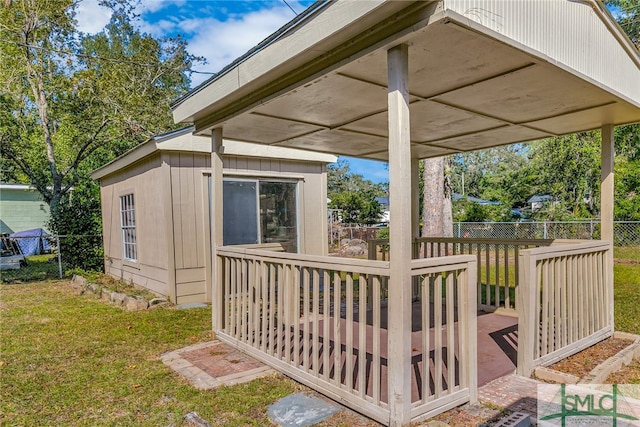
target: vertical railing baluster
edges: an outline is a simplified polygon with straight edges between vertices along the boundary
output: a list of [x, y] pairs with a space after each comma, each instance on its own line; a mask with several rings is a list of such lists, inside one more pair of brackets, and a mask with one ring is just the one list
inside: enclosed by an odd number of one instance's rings
[[422, 295], [421, 302], [422, 326], [421, 330], [422, 338], [422, 369], [423, 373], [422, 378], [422, 399], [424, 403], [429, 399], [432, 394], [430, 387], [430, 378], [431, 374], [430, 369], [430, 342], [431, 320], [430, 322], [431, 312], [430, 308], [432, 300], [430, 293], [430, 276], [426, 275], [421, 276], [421, 291]]
[[445, 273], [446, 281], [446, 292], [445, 296], [446, 316], [447, 355], [447, 393], [450, 394], [456, 389], [455, 377], [456, 370], [455, 355], [455, 351], [456, 347], [455, 342], [455, 302], [454, 280], [456, 271], [448, 271]]
[[293, 291], [294, 298], [293, 302], [294, 308], [292, 312], [293, 318], [292, 317], [293, 327], [293, 362], [294, 366], [299, 367], [300, 365], [300, 347], [301, 343], [300, 328], [300, 319], [301, 287], [302, 271], [303, 267], [297, 265], [293, 267]]
[[358, 390], [360, 398], [364, 398], [366, 394], [366, 381], [367, 377], [366, 370], [367, 348], [367, 323], [366, 319], [367, 311], [367, 303], [366, 299], [367, 295], [367, 279], [362, 275], [359, 276], [359, 316], [358, 320], [359, 324], [358, 340], [357, 343], [358, 353], [357, 357], [358, 363]]
[[442, 307], [442, 295], [443, 291], [442, 274], [438, 274], [431, 277], [433, 289], [434, 289], [434, 346], [435, 352], [434, 361], [434, 373], [435, 397], [438, 398], [442, 396], [443, 387], [442, 380], [442, 365], [443, 361], [442, 348], [443, 318]]
[[345, 385], [347, 386], [347, 390], [351, 391], [354, 387], [353, 380], [353, 325], [354, 307], [353, 303], [354, 289], [353, 273], [348, 273], [346, 279], [346, 317], [345, 321], [346, 325], [346, 350], [345, 367], [346, 365], [345, 374]]
[[380, 349], [381, 345], [380, 341], [381, 329], [381, 280], [380, 276], [375, 276], [373, 282], [373, 311], [372, 320], [373, 332], [372, 347], [373, 349], [371, 369], [373, 373], [372, 378], [372, 396], [373, 402], [376, 406], [380, 406], [381, 392], [381, 358]]
[[323, 378], [327, 381], [329, 381], [330, 367], [330, 327], [331, 319], [330, 315], [331, 281], [330, 271], [324, 269], [323, 294], [323, 314], [322, 318], [323, 326], [323, 340], [322, 347], [323, 359], [322, 370]]
[[320, 285], [321, 287], [320, 273], [318, 269], [314, 267], [313, 272], [313, 293], [312, 302], [313, 300], [312, 323], [313, 327], [312, 334], [312, 346], [311, 350], [313, 355], [312, 362], [312, 372], [315, 378], [319, 376], [319, 357], [320, 353], [319, 336], [320, 308]]
[[340, 376], [341, 370], [341, 360], [342, 352], [341, 345], [342, 341], [341, 320], [341, 302], [342, 284], [339, 272], [334, 272], [334, 276], [333, 280], [334, 284], [334, 363], [333, 367], [334, 377], [334, 381], [336, 385], [341, 386], [341, 380]]

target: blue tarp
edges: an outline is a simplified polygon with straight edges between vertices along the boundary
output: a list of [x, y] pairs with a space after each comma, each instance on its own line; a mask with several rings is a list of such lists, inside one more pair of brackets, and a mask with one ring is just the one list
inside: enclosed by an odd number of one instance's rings
[[37, 229], [26, 230], [10, 234], [11, 238], [15, 239], [23, 255], [28, 256], [41, 254], [50, 251], [51, 247], [48, 239], [49, 235], [41, 228], [35, 228]]

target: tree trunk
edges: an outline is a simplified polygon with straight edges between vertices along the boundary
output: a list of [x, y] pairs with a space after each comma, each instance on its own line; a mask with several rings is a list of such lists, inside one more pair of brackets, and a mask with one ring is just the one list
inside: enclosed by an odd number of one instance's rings
[[[439, 157], [423, 160], [424, 169], [423, 176], [424, 183], [422, 219], [423, 223], [422, 232], [422, 237], [449, 237], [453, 236], [452, 212], [451, 199], [451, 184], [447, 173], [445, 175], [445, 170], [450, 168], [450, 164], [445, 157]], [[427, 257], [434, 256], [428, 253], [422, 255]]]
[[444, 158], [444, 171], [443, 177], [444, 181], [443, 218], [443, 222], [442, 237], [453, 237], [453, 228], [452, 205], [452, 201], [453, 187], [451, 178], [453, 165], [452, 164], [453, 156], [448, 156]]
[[424, 168], [423, 176], [424, 182], [422, 220], [423, 220], [422, 237], [442, 237], [444, 228], [444, 157], [437, 157], [423, 160]]

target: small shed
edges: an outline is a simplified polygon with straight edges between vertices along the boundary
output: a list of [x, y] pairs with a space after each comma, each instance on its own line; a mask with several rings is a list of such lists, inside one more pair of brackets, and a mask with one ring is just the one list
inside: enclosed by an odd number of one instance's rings
[[193, 128], [189, 127], [154, 137], [92, 173], [93, 178], [100, 181], [101, 190], [105, 260], [105, 272], [111, 276], [129, 281], [164, 296], [177, 303], [211, 302], [211, 281], [210, 220], [221, 214], [225, 225], [225, 244], [264, 247], [281, 251], [327, 255], [326, 164], [336, 161], [336, 156], [280, 147], [268, 147], [237, 141], [225, 141], [225, 156], [223, 189], [224, 207], [221, 212], [210, 212], [212, 189], [210, 177], [211, 138], [192, 135]]

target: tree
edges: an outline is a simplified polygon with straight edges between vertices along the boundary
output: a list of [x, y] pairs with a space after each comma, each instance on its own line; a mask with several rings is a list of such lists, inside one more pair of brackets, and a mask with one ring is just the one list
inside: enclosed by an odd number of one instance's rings
[[339, 159], [338, 162], [328, 165], [327, 170], [327, 179], [328, 197], [331, 198], [336, 194], [344, 192], [369, 192], [375, 197], [385, 196], [388, 191], [388, 183], [375, 183], [366, 179], [360, 174], [353, 173], [348, 162], [344, 159]]
[[615, 169], [615, 195], [614, 216], [617, 221], [640, 221], [640, 161], [629, 160], [625, 158], [621, 158], [616, 162]]
[[449, 237], [453, 236], [453, 223], [451, 197], [452, 196], [450, 176], [451, 165], [451, 158], [439, 157], [422, 160], [423, 166], [422, 220], [423, 224], [422, 229], [422, 236], [427, 237]]
[[0, 10], [0, 81], [2, 85], [0, 120], [0, 156], [3, 164], [9, 164], [19, 171], [18, 177], [34, 186], [50, 206], [53, 218], [57, 216], [61, 201], [72, 188], [81, 184], [88, 171], [157, 133], [174, 127], [169, 112], [169, 102], [188, 89], [189, 80], [185, 73], [196, 59], [186, 52], [186, 43], [179, 39], [157, 40], [134, 29], [131, 24], [132, 14], [126, 0], [114, 0], [101, 2], [114, 10], [111, 21], [102, 33], [90, 37], [77, 31], [75, 18], [77, 0], [23, 1], [6, 2]]
[[559, 202], [555, 205], [554, 216], [565, 217], [558, 209], [559, 206], [575, 217], [592, 217], [598, 214], [600, 202], [600, 133], [592, 131], [550, 138], [531, 144], [531, 167], [534, 172], [534, 180], [533, 189], [538, 194], [550, 194]]
[[338, 162], [329, 165], [327, 169], [328, 195], [330, 201], [329, 208], [342, 210], [342, 222], [346, 223], [369, 224], [379, 223], [382, 215], [382, 207], [375, 197], [381, 197], [387, 194], [388, 183], [377, 183], [365, 179], [362, 175], [351, 172], [349, 163], [341, 158]]
[[640, 3], [636, 0], [605, 0], [607, 6], [617, 12], [616, 14], [616, 18], [618, 22], [634, 44], [640, 49]]
[[345, 191], [333, 195], [329, 204], [329, 208], [340, 209], [343, 223], [366, 224], [374, 224], [379, 223], [382, 215], [382, 210], [381, 206], [372, 193], [368, 192], [353, 192]]
[[[457, 192], [465, 195], [478, 197], [487, 200], [498, 201], [509, 207], [515, 206], [524, 203], [531, 195], [530, 171], [528, 167], [528, 145], [520, 144], [514, 144], [465, 153], [455, 155], [453, 169], [454, 187]], [[462, 175], [464, 179], [464, 190], [462, 186]]]

